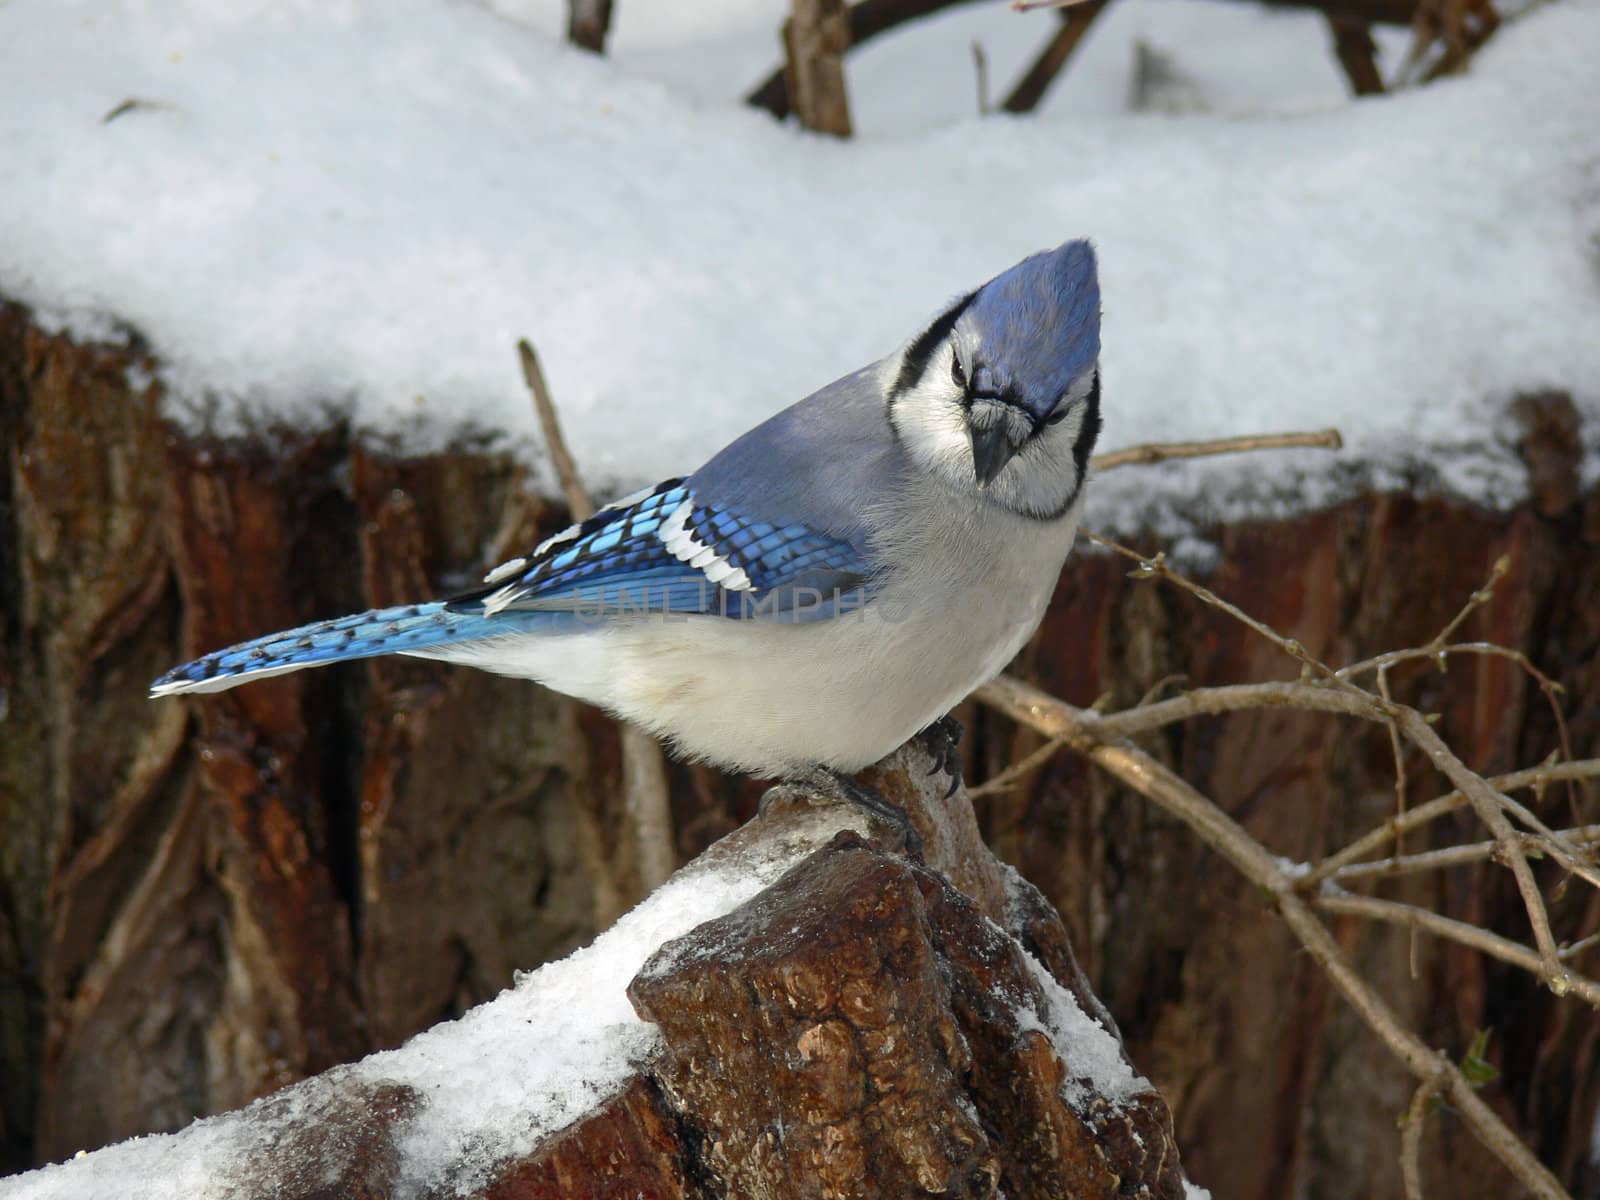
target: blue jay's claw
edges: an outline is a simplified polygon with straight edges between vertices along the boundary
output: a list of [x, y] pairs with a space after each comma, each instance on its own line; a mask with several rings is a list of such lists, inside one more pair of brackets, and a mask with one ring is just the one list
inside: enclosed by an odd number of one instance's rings
[[964, 732], [962, 725], [953, 717], [948, 714], [916, 734], [916, 738], [933, 759], [935, 763], [927, 774], [932, 775], [943, 772], [949, 775], [951, 780], [946, 797], [954, 794], [962, 780], [962, 763], [959, 748], [959, 744]]
[[874, 790], [862, 785], [848, 775], [823, 767], [819, 776], [840, 795], [900, 831], [906, 853], [919, 861], [922, 856], [922, 844], [906, 810], [886, 800]]

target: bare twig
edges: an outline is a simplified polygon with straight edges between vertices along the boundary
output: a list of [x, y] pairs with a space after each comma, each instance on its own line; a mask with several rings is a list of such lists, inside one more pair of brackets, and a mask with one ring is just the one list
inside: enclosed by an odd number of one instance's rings
[[[1454, 846], [1407, 855], [1401, 855], [1373, 862], [1348, 864], [1320, 876], [1341, 885], [1362, 880], [1393, 877], [1481, 862], [1493, 856], [1499, 844], [1491, 840]], [[1600, 824], [1556, 831], [1558, 836], [1579, 847], [1600, 841]], [[1526, 852], [1537, 854], [1546, 850], [1546, 840], [1537, 834], [1518, 834], [1518, 839]], [[1304, 891], [1306, 881], [1301, 880]]]
[[[1482, 603], [1474, 600], [1427, 646], [1389, 652], [1339, 669], [1336, 673], [1340, 678], [1353, 679], [1370, 670], [1382, 671], [1401, 663], [1431, 658], [1442, 671], [1449, 657], [1462, 654], [1503, 658], [1515, 664], [1534, 680], [1544, 697], [1556, 725], [1561, 757], [1569, 761], [1573, 757], [1569, 729], [1559, 699], [1565, 688], [1536, 666], [1523, 652], [1493, 643], [1449, 643], [1445, 640], [1464, 616]], [[1577, 816], [1575, 781], [1567, 780], [1575, 820]], [[1491, 580], [1491, 584], [1499, 577], [1497, 573]], [[1482, 589], [1475, 597], [1485, 593]]]
[[[626, 810], [634, 829], [641, 887], [647, 893], [664, 883], [677, 865], [667, 774], [661, 748], [654, 738], [631, 723], [620, 724], [622, 775]], [[538, 356], [526, 338], [516, 345], [524, 376], [531, 393], [544, 439], [573, 519], [581, 522], [596, 511], [565, 440]]]
[[1197, 441], [1166, 443], [1145, 443], [1095, 456], [1091, 461], [1091, 468], [1096, 471], [1104, 471], [1124, 466], [1152, 464], [1174, 459], [1202, 457], [1270, 449], [1309, 448], [1342, 449], [1343, 443], [1339, 431], [1332, 428], [1315, 432], [1270, 434]]
[[1438, 1057], [1401, 1023], [1394, 1012], [1349, 963], [1335, 940], [1306, 902], [1296, 893], [1295, 882], [1274, 857], [1229, 816], [1175, 773], [1132, 746], [1107, 738], [1103, 720], [1006, 675], [977, 690], [976, 698], [1048, 737], [1061, 739], [1115, 777], [1181, 819], [1250, 881], [1269, 895], [1292, 932], [1360, 1016], [1420, 1082], [1440, 1077], [1440, 1089], [1481, 1142], [1536, 1194], [1549, 1200], [1571, 1200], [1560, 1184], [1526, 1146], [1475, 1093], [1471, 1085], [1452, 1064], [1441, 1069]]
[[542, 433], [561, 487], [565, 495], [571, 517], [575, 522], [587, 519], [595, 510], [562, 434], [558, 418], [538, 356], [528, 341], [523, 339], [516, 343], [525, 380], [533, 398]]
[[[1100, 718], [1108, 736], [1131, 737], [1192, 717], [1266, 708], [1292, 708], [1346, 715], [1383, 724], [1388, 718], [1380, 699], [1360, 691], [1336, 690], [1323, 682], [1303, 683], [1285, 681], [1196, 689], [1174, 698]], [[1600, 872], [1579, 848], [1567, 844], [1534, 813], [1505, 794], [1503, 789], [1542, 785], [1548, 782], [1600, 778], [1600, 760], [1582, 760], [1569, 764], [1553, 764], [1518, 772], [1490, 782], [1500, 808], [1544, 838], [1541, 846], [1569, 870], [1600, 888]], [[1470, 803], [1469, 798], [1459, 792], [1429, 802], [1369, 833], [1313, 870], [1306, 881], [1319, 881], [1340, 866], [1380, 850], [1401, 833]]]
[[1501, 847], [1499, 860], [1512, 871], [1530, 921], [1540, 961], [1539, 977], [1556, 995], [1564, 994], [1571, 982], [1569, 974], [1561, 964], [1543, 898], [1526, 857], [1505, 814], [1503, 805], [1507, 801], [1457, 757], [1416, 710], [1396, 705], [1396, 718], [1402, 731], [1464, 795]]
[[[1301, 663], [1307, 672], [1331, 681], [1336, 677], [1333, 669], [1315, 657], [1297, 640], [1286, 638], [1270, 627], [1210, 590], [1173, 570], [1167, 562], [1163, 552], [1149, 557], [1090, 530], [1083, 530], [1083, 537], [1137, 563], [1133, 576], [1144, 579], [1161, 578], [1194, 595], [1209, 606], [1216, 608], [1248, 627]], [[1359, 695], [1368, 695], [1359, 689], [1351, 688]]]
[[[1303, 888], [1313, 887], [1346, 866], [1379, 852], [1401, 832], [1419, 827], [1464, 806], [1467, 800], [1458, 792], [1453, 791], [1415, 808], [1360, 837], [1336, 853], [1322, 860], [1301, 880]], [[1501, 794], [1558, 780], [1586, 779], [1600, 777], [1600, 758], [1557, 764], [1549, 764], [1492, 778], [1489, 782]], [[1527, 825], [1526, 816], [1533, 816], [1523, 806], [1512, 804], [1509, 810]], [[1551, 837], [1546, 849], [1553, 844], [1559, 847], [1559, 836], [1550, 830]]]
[[1377, 715], [1369, 719], [1390, 720], [1465, 797], [1500, 845], [1498, 860], [1511, 871], [1524, 905], [1543, 967], [1541, 979], [1559, 995], [1564, 990], [1566, 973], [1560, 962], [1543, 896], [1503, 809], [1508, 799], [1499, 795], [1464, 764], [1434, 732], [1428, 720], [1417, 710], [1363, 690], [1312, 655], [1297, 640], [1287, 638], [1216, 594], [1173, 570], [1160, 553], [1150, 558], [1103, 537], [1086, 531], [1089, 539], [1139, 563], [1136, 576], [1163, 578], [1240, 621], [1302, 664], [1303, 674], [1328, 685], [1330, 692], [1342, 693], [1357, 702], [1363, 699]]
[[1570, 961], [1596, 945], [1600, 945], [1600, 932], [1596, 932], [1578, 941], [1565, 946], [1560, 950], [1560, 956], [1563, 961]]
[[[1396, 817], [1403, 817], [1407, 807], [1407, 776], [1404, 753], [1398, 728], [1392, 719], [1385, 723], [1395, 768]], [[1385, 701], [1392, 701], [1388, 680], [1387, 667], [1378, 669], [1377, 680], [1380, 694]], [[1393, 853], [1398, 856], [1403, 853], [1403, 833], [1397, 828]]]
[[[1324, 891], [1315, 898], [1315, 905], [1326, 912], [1358, 916], [1424, 932], [1467, 946], [1543, 978], [1546, 970], [1541, 956], [1526, 946], [1467, 922], [1457, 920], [1429, 910], [1400, 902], [1330, 890], [1331, 885], [1325, 885]], [[1574, 994], [1600, 1008], [1600, 984], [1564, 969], [1565, 987], [1557, 994]]]
[[1058, 739], [1053, 739], [1046, 742], [1028, 755], [977, 787], [967, 789], [969, 797], [976, 798], [1010, 791], [1019, 782], [1044, 765], [1065, 743]]
[[[1127, 737], [1198, 715], [1216, 715], [1248, 709], [1295, 708], [1340, 714], [1382, 723], [1395, 714], [1386, 710], [1381, 699], [1364, 692], [1336, 689], [1324, 683], [1273, 682], [1192, 690], [1182, 696], [1102, 718], [1109, 735]], [[1498, 784], [1487, 791], [1507, 813], [1546, 839], [1542, 847], [1571, 871], [1600, 888], [1600, 872], [1579, 848], [1568, 845], [1533, 812], [1496, 789]], [[1470, 796], [1457, 793], [1443, 808], [1446, 797], [1417, 808], [1408, 820], [1392, 822], [1361, 840], [1359, 853], [1342, 852], [1329, 860], [1337, 866], [1387, 844], [1396, 833], [1426, 821], [1473, 802]], [[1550, 781], [1586, 779], [1600, 776], [1592, 760], [1585, 760], [1567, 771], [1560, 763], [1507, 777], [1529, 781], [1512, 786], [1536, 786]], [[1422, 729], [1428, 726], [1421, 714], [1390, 703], [1389, 708], [1412, 713]]]
[[1406, 1200], [1423, 1200], [1420, 1167], [1420, 1150], [1421, 1136], [1431, 1103], [1441, 1090], [1448, 1073], [1452, 1068], [1449, 1060], [1440, 1055], [1440, 1067], [1434, 1076], [1421, 1082], [1415, 1092], [1401, 1123], [1402, 1132], [1400, 1160]]
[[988, 116], [991, 110], [988, 75], [988, 66], [987, 55], [981, 42], [975, 38], [970, 45], [974, 62], [978, 112], [980, 116]]
[[[904, 23], [956, 5], [973, 3], [977, 0], [860, 0], [848, 7], [849, 46], [856, 47]], [[766, 77], [745, 96], [747, 104], [765, 109], [781, 120], [792, 112], [792, 102], [785, 76], [784, 68], [780, 66]]]
[[1065, 0], [1052, 6], [1060, 9], [1061, 25], [1002, 103], [1002, 110], [1016, 115], [1034, 110], [1065, 66], [1095, 19], [1103, 9], [1107, 0]]
[[[1200, 689], [1160, 702], [1155, 688], [1134, 709], [1108, 716], [1077, 709], [1004, 675], [975, 696], [1051, 739], [1047, 746], [998, 776], [995, 784], [1010, 784], [1064, 743], [1185, 822], [1273, 900], [1291, 930], [1357, 1012], [1420, 1081], [1407, 1121], [1402, 1160], [1408, 1197], [1422, 1195], [1418, 1159], [1423, 1117], [1434, 1094], [1442, 1094], [1488, 1147], [1538, 1196], [1565, 1196], [1557, 1180], [1473, 1092], [1484, 1078], [1468, 1074], [1421, 1044], [1347, 962], [1314, 908], [1398, 925], [1422, 933], [1461, 943], [1533, 974], [1558, 995], [1573, 993], [1600, 1007], [1600, 985], [1566, 966], [1600, 940], [1600, 934], [1558, 947], [1528, 857], [1548, 854], [1574, 873], [1600, 886], [1589, 848], [1600, 836], [1600, 824], [1553, 831], [1504, 791], [1600, 775], [1600, 761], [1545, 765], [1488, 781], [1468, 768], [1431, 728], [1434, 719], [1394, 699], [1388, 670], [1399, 663], [1428, 658], [1443, 664], [1451, 652], [1495, 655], [1515, 662], [1537, 681], [1556, 711], [1563, 753], [1569, 745], [1554, 683], [1520, 652], [1480, 642], [1457, 647], [1449, 642], [1473, 612], [1487, 603], [1510, 564], [1500, 559], [1488, 580], [1426, 646], [1385, 655], [1335, 671], [1299, 643], [1170, 568], [1162, 555], [1147, 556], [1090, 533], [1090, 539], [1138, 563], [1133, 578], [1163, 578], [1246, 625], [1301, 665], [1301, 681]], [[1193, 716], [1267, 707], [1285, 707], [1353, 716], [1386, 726], [1396, 764], [1396, 816], [1333, 857], [1302, 873], [1273, 857], [1225, 812], [1175, 774], [1121, 739]], [[1419, 907], [1347, 893], [1339, 883], [1493, 860], [1512, 870], [1531, 926], [1534, 947]], [[1471, 807], [1494, 840], [1406, 856], [1398, 840], [1404, 832], [1461, 807]], [[1407, 770], [1402, 742], [1410, 742], [1455, 787], [1455, 792], [1407, 811]], [[1241, 439], [1201, 445], [1141, 447], [1096, 461], [1097, 468], [1263, 446], [1261, 439]], [[1394, 842], [1389, 862], [1355, 863]], [[1376, 673], [1376, 694], [1358, 685], [1354, 679], [1367, 671]], [[1299, 446], [1318, 435], [1290, 435]], [[1512, 818], [1532, 830], [1519, 833]]]

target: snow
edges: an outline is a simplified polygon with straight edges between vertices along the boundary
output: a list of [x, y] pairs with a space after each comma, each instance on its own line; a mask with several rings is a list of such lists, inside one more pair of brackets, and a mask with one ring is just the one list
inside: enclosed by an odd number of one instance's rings
[[1030, 952], [1023, 951], [1025, 962], [1045, 996], [1044, 1011], [1017, 1011], [1020, 1027], [1044, 1032], [1071, 1073], [1062, 1083], [1062, 1095], [1074, 1109], [1083, 1114], [1090, 1099], [1098, 1096], [1116, 1105], [1133, 1099], [1139, 1092], [1152, 1090], [1152, 1084], [1134, 1071], [1125, 1058], [1120, 1041], [1097, 1020], [1084, 1012], [1071, 992], [1061, 985]]
[[[1036, 249], [1085, 234], [1100, 248], [1105, 294], [1106, 445], [1339, 425], [1351, 450], [1251, 456], [1107, 474], [1091, 491], [1091, 525], [1190, 531], [1197, 523], [1323, 505], [1364, 484], [1415, 486], [1506, 506], [1526, 490], [1505, 407], [1519, 390], [1569, 388], [1586, 416], [1587, 480], [1600, 479], [1600, 152], [1597, 0], [1544, 5], [1500, 31], [1465, 77], [1384, 98], [1346, 101], [1317, 19], [1210, 0], [1123, 0], [1090, 35], [1059, 90], [1036, 118], [976, 117], [969, 42], [984, 41], [996, 96], [1048, 35], [1055, 17], [978, 4], [865, 46], [849, 65], [862, 138], [848, 144], [806, 134], [736, 102], [775, 63], [777, 0], [620, 4], [612, 59], [559, 44], [560, 4], [527, 0], [100, 0], [10, 0], [0, 6], [0, 132], [9, 165], [0, 200], [0, 294], [32, 305], [48, 323], [96, 339], [135, 329], [158, 355], [170, 413], [223, 432], [344, 415], [381, 445], [418, 452], [488, 431], [537, 456], [513, 342], [525, 334], [540, 348], [576, 454], [593, 489], [611, 495], [694, 467], [723, 442], [810, 390], [896, 347], [945, 299]], [[1154, 55], [1163, 64], [1134, 112], [1128, 96]]]
[[[66, 1163], [0, 1181], [2, 1200], [161, 1200], [173, 1196], [224, 1200], [265, 1147], [279, 1148], [278, 1131], [319, 1119], [307, 1117], [331, 1103], [331, 1086], [405, 1084], [422, 1096], [422, 1109], [402, 1126], [398, 1197], [468, 1193], [486, 1183], [497, 1163], [530, 1153], [542, 1138], [567, 1126], [621, 1091], [638, 1063], [659, 1047], [659, 1031], [633, 1014], [624, 988], [656, 947], [738, 907], [845, 828], [864, 829], [865, 817], [846, 805], [795, 811], [784, 835], [730, 851], [725, 843], [690, 864], [582, 951], [523, 975], [502, 995], [391, 1050], [287, 1089], [242, 1111], [198, 1122], [177, 1134], [135, 1138]], [[293, 1165], [279, 1160], [274, 1170], [285, 1171]]]

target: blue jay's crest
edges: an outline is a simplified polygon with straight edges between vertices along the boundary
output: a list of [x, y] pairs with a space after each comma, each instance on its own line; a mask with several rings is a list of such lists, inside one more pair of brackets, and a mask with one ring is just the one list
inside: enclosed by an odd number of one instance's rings
[[1047, 416], [1056, 399], [1098, 359], [1100, 352], [1100, 297], [1094, 252], [1087, 241], [1071, 241], [1053, 250], [1032, 255], [976, 291], [966, 309], [967, 321], [979, 336], [985, 364], [974, 371], [974, 383], [1002, 395], [1016, 394], [1037, 419]]
[[1029, 257], [953, 303], [911, 343], [904, 355], [890, 394], [901, 394], [916, 386], [942, 346], [953, 340], [971, 342], [981, 361], [973, 367], [973, 382], [980, 390], [1023, 404], [1037, 421], [1046, 417], [1058, 398], [1098, 359], [1100, 348], [1100, 295], [1094, 251], [1087, 241], [1078, 240]]

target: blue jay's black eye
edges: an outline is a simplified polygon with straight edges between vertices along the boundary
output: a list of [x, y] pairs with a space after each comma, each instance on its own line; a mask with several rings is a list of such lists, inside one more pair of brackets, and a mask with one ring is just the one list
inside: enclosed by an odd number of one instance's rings
[[951, 373], [952, 381], [960, 388], [965, 390], [967, 386], [967, 377], [957, 353], [952, 350]]
[[1046, 419], [1045, 424], [1052, 426], [1059, 424], [1065, 417], [1068, 412], [1068, 406], [1064, 405], [1059, 407]]

